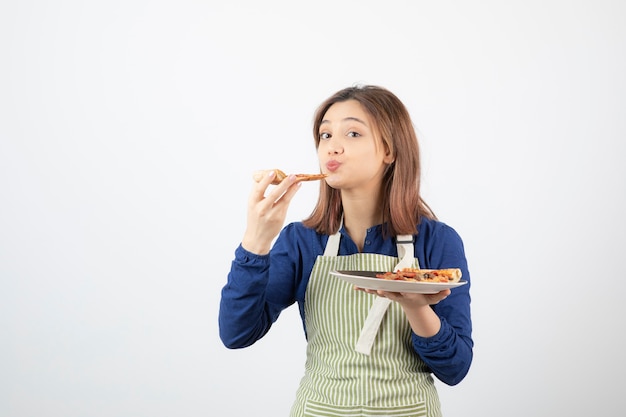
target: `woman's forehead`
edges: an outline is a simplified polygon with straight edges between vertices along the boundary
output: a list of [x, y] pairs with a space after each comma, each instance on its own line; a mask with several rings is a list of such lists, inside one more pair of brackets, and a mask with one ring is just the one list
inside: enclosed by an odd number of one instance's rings
[[354, 100], [348, 100], [346, 101], [336, 102], [329, 107], [323, 117], [321, 123], [324, 124], [332, 124], [348, 122], [355, 122], [363, 124], [368, 127], [371, 127], [371, 120], [369, 115], [358, 101]]

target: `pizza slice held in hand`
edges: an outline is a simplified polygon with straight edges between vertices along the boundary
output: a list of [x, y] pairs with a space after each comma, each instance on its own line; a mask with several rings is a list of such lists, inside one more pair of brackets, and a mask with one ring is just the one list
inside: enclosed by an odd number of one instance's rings
[[[296, 181], [311, 181], [320, 180], [328, 176], [326, 174], [296, 174]], [[276, 185], [280, 184], [288, 175], [282, 171], [278, 169], [274, 169], [275, 174], [276, 174], [271, 184]], [[268, 174], [270, 170], [266, 170], [262, 171], [258, 171], [253, 174], [254, 181], [259, 182], [264, 176]]]

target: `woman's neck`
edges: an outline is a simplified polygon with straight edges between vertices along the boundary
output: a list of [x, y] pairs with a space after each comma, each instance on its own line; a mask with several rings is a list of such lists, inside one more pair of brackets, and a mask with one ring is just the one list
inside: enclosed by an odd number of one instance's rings
[[374, 226], [382, 223], [382, 212], [381, 205], [378, 201], [378, 197], [373, 199], [371, 195], [363, 198], [353, 197], [342, 198], [343, 210], [343, 224], [346, 231], [351, 238], [356, 244], [360, 253], [363, 249], [367, 230]]

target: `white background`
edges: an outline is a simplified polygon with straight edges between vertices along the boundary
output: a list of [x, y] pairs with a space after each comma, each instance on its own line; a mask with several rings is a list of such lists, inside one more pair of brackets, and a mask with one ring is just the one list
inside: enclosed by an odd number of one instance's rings
[[[286, 416], [303, 369], [305, 342], [295, 307], [288, 309], [265, 339], [245, 350], [229, 351], [219, 342], [217, 324], [219, 294], [245, 226], [246, 204], [254, 170], [277, 167], [292, 173], [318, 171], [310, 124], [316, 105], [337, 90], [355, 83], [377, 84], [391, 89], [407, 104], [420, 136], [424, 163], [424, 195], [441, 220], [453, 226], [464, 239], [472, 277], [475, 360], [467, 378], [454, 388], [438, 384], [445, 416], [623, 416], [626, 408], [623, 386], [626, 314], [623, 304], [626, 195], [625, 143], [626, 119], [626, 7], [623, 1], [397, 1], [158, 1], [11, 0], [0, 4], [0, 415], [5, 417], [194, 416]], [[317, 196], [317, 185], [304, 185], [290, 208], [288, 222], [308, 216]]]

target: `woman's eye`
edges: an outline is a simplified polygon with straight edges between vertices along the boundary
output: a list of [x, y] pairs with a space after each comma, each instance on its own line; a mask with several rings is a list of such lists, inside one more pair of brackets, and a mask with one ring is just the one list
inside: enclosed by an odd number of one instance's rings
[[351, 131], [347, 133], [347, 136], [352, 137], [357, 137], [361, 136], [358, 132], [352, 131]]
[[324, 139], [328, 139], [330, 138], [330, 134], [328, 133], [320, 133], [319, 138], [323, 140]]

